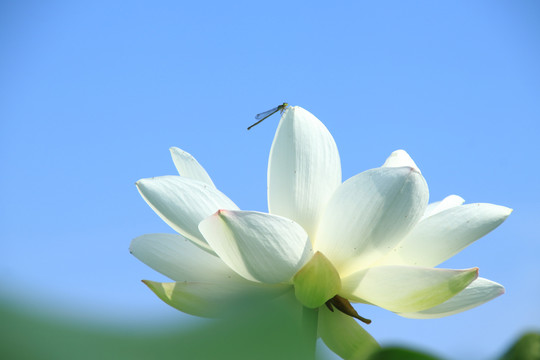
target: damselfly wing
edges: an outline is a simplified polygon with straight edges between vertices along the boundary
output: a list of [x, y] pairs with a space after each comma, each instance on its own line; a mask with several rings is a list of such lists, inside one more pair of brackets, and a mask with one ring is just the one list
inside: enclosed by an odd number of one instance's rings
[[249, 130], [253, 127], [272, 115], [279, 111], [282, 113], [288, 105], [288, 103], [284, 103], [274, 108], [258, 114], [255, 117], [256, 121], [257, 119], [258, 121], [247, 128]]

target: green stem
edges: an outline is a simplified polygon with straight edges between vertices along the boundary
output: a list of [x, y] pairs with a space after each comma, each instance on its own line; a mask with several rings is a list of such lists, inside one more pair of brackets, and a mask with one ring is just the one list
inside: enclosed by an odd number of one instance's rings
[[303, 339], [306, 350], [306, 359], [315, 359], [316, 344], [317, 340], [318, 322], [318, 308], [314, 309], [303, 307], [302, 314], [302, 321]]

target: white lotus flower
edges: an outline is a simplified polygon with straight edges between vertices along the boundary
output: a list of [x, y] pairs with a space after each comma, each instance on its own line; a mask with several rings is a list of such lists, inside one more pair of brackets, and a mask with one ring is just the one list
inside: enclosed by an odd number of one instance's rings
[[130, 250], [140, 260], [175, 281], [170, 283], [144, 282], [166, 303], [184, 312], [199, 316], [218, 316], [230, 303], [226, 301], [239, 293], [265, 297], [275, 296], [292, 287], [299, 302], [306, 307], [318, 309], [318, 333], [325, 343], [341, 357], [350, 358], [375, 342], [350, 315], [366, 322], [351, 306], [349, 302], [372, 304], [409, 318], [435, 318], [458, 313], [477, 306], [503, 293], [505, 288], [494, 282], [478, 277], [478, 269], [453, 270], [434, 268], [501, 224], [511, 212], [510, 208], [489, 204], [463, 204], [464, 200], [454, 195], [428, 206], [428, 187], [419, 169], [404, 150], [394, 151], [381, 167], [365, 171], [342, 183], [339, 154], [333, 138], [324, 125], [310, 113], [299, 107], [290, 107], [283, 114], [271, 149], [268, 172], [268, 193], [269, 213], [239, 210], [235, 204], [215, 187], [207, 173], [191, 155], [177, 148], [171, 148], [173, 160], [181, 176], [165, 176], [139, 180], [137, 186], [144, 199], [161, 218], [181, 235], [149, 234], [134, 239]]

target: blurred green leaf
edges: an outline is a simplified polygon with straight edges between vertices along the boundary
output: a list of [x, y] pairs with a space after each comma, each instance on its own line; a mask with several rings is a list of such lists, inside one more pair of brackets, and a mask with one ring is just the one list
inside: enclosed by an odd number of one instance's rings
[[75, 360], [98, 359], [102, 360], [141, 359], [262, 359], [266, 360], [283, 359], [307, 359], [314, 349], [307, 349], [299, 334], [297, 309], [268, 303], [264, 309], [239, 305], [240, 311], [224, 320], [206, 323], [208, 324], [156, 333], [126, 330], [110, 330], [82, 324], [51, 320], [44, 316], [29, 315], [13, 307], [0, 304], [0, 358], [14, 360], [59, 360], [66, 359]]
[[413, 350], [395, 347], [388, 347], [382, 349], [370, 356], [369, 360], [440, 360], [440, 358], [436, 357], [423, 353]]
[[540, 333], [536, 332], [525, 333], [500, 359], [503, 360], [540, 360]]

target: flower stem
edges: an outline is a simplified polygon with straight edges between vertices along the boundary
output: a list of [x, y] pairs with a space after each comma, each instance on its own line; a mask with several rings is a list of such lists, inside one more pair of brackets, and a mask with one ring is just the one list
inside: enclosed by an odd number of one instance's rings
[[315, 359], [315, 354], [317, 338], [318, 324], [318, 308], [314, 309], [303, 307], [302, 314], [302, 321], [303, 339], [306, 350], [306, 358]]

